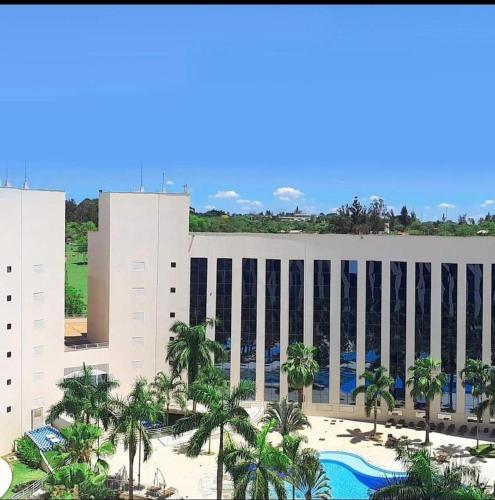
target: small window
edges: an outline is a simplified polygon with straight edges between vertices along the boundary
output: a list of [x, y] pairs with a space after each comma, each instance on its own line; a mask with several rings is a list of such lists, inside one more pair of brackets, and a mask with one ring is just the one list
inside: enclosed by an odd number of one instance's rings
[[132, 294], [135, 296], [143, 296], [145, 295], [145, 291], [144, 287], [133, 287], [132, 290]]
[[144, 271], [145, 269], [145, 263], [141, 261], [133, 261], [132, 264], [132, 270], [135, 271]]
[[132, 363], [133, 368], [135, 369], [139, 369], [143, 368], [143, 364], [144, 364], [142, 360], [133, 360]]
[[6, 412], [9, 413], [11, 412], [11, 406], [7, 406]]
[[37, 292], [33, 293], [34, 302], [43, 302], [44, 300], [44, 292]]
[[6, 302], [10, 302], [12, 301], [12, 297], [11, 295], [7, 295], [6, 300], [8, 301]]
[[169, 337], [169, 341], [171, 341], [175, 339], [173, 338], [175, 337], [171, 336]]
[[33, 380], [35, 381], [39, 381], [43, 380], [44, 376], [44, 372], [40, 371], [42, 372], [34, 372], [33, 375]]
[[35, 329], [39, 330], [44, 328], [44, 319], [35, 319], [33, 323]]
[[11, 351], [8, 351], [7, 354], [7, 358], [11, 358], [12, 356], [12, 355]]
[[170, 289], [170, 293], [175, 293], [176, 292], [176, 288], [175, 287], [171, 287]]
[[42, 264], [37, 264], [33, 266], [34, 273], [36, 274], [40, 274], [44, 272], [44, 265]]
[[176, 262], [171, 262], [171, 266], [172, 268], [176, 268]]
[[143, 346], [144, 344], [144, 337], [132, 337], [131, 342], [132, 346], [136, 347], [137, 346]]
[[11, 323], [7, 323], [6, 328], [7, 330], [11, 330], [12, 329], [12, 325]]
[[132, 319], [135, 321], [144, 321], [144, 312], [137, 311], [132, 313]]
[[175, 318], [175, 312], [170, 312], [170, 316], [171, 318]]
[[35, 357], [41, 356], [43, 354], [44, 348], [43, 350], [43, 345], [38, 345], [33, 347], [33, 353]]
[[8, 387], [9, 386], [11, 385], [11, 379], [7, 379], [6, 383]]
[[12, 266], [7, 266], [7, 271], [5, 272], [10, 273], [12, 272]]

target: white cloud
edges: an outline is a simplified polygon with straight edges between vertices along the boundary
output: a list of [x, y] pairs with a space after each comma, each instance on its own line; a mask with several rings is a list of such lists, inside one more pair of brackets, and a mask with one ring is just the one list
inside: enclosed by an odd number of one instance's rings
[[255, 200], [253, 201], [245, 199], [237, 199], [236, 202], [237, 203], [246, 205], [254, 207], [260, 207], [263, 205], [261, 201]]
[[295, 188], [289, 187], [279, 187], [281, 188], [277, 188], [273, 193], [273, 197], [274, 196], [280, 200], [284, 201], [288, 201], [300, 198], [302, 195], [303, 197], [303, 192]]
[[333, 207], [335, 208], [330, 208], [329, 211], [329, 213], [336, 213], [339, 209], [339, 207]]
[[165, 184], [168, 185], [174, 185], [174, 182], [170, 180], [167, 180]]
[[369, 198], [370, 201], [377, 201], [381, 199], [382, 201], [383, 199], [383, 197], [378, 195], [371, 195]]
[[215, 195], [211, 195], [209, 196], [215, 198], [220, 199], [230, 199], [239, 198], [239, 194], [233, 190], [229, 190], [227, 191], [218, 191]]
[[455, 208], [455, 205], [449, 203], [443, 202], [438, 205], [439, 208]]
[[204, 207], [207, 211], [216, 209], [216, 207], [212, 205], [205, 205]]
[[390, 210], [394, 210], [392, 211], [397, 212], [397, 208], [396, 207], [391, 205], [387, 205], [387, 209]]
[[483, 207], [484, 207], [495, 204], [495, 200], [493, 200], [487, 199], [489, 200], [485, 200], [481, 205]]

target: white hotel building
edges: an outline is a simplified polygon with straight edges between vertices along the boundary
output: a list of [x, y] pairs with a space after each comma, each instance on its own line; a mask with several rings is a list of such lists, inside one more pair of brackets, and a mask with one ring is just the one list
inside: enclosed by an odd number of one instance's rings
[[[353, 400], [352, 391], [365, 368], [383, 364], [395, 379], [396, 416], [410, 421], [422, 417], [421, 402], [413, 402], [404, 386], [406, 371], [416, 357], [428, 353], [439, 359], [450, 378], [442, 397], [435, 401], [433, 417], [465, 424], [473, 404], [460, 382], [459, 373], [469, 357], [495, 365], [495, 237], [374, 236], [293, 234], [188, 233], [189, 201], [188, 194], [145, 193], [100, 193], [98, 231], [89, 235], [88, 345], [83, 350], [64, 345], [64, 193], [0, 188], [0, 455], [9, 451], [16, 436], [43, 424], [48, 408], [61, 397], [55, 382], [81, 368], [83, 362], [119, 379], [124, 394], [138, 375], [152, 379], [156, 372], [167, 369], [165, 358], [172, 323], [178, 319], [195, 324], [210, 316], [220, 319], [218, 327], [208, 333], [227, 347], [230, 359], [221, 366], [234, 385], [244, 378], [256, 381], [256, 402], [277, 400], [288, 393], [287, 380], [280, 370], [289, 343], [300, 341], [317, 346], [321, 370], [313, 387], [305, 390], [305, 412], [365, 420], [362, 395]], [[390, 414], [383, 410], [379, 419], [387, 420]]]

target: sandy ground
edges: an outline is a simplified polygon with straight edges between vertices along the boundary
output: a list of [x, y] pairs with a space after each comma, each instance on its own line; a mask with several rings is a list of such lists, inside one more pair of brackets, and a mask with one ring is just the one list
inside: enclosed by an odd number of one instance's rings
[[[208, 445], [204, 446], [204, 451], [198, 458], [188, 458], [183, 451], [189, 436], [184, 436], [175, 441], [170, 438], [154, 439], [154, 452], [151, 458], [141, 466], [141, 483], [152, 484], [158, 467], [165, 477], [167, 485], [177, 488], [181, 498], [215, 498], [216, 453], [218, 449], [218, 438], [212, 438], [211, 448], [215, 455], [207, 455]], [[373, 464], [392, 470], [401, 470], [400, 464], [395, 461], [395, 450], [386, 448], [370, 439], [370, 433], [373, 427], [372, 423], [336, 419], [336, 424], [331, 424], [332, 417], [309, 417], [311, 428], [303, 432], [308, 438], [307, 446], [313, 447], [321, 451], [349, 451], [360, 455]], [[480, 459], [469, 455], [465, 448], [475, 445], [475, 439], [436, 433], [432, 433], [431, 437], [433, 451], [444, 451], [452, 457], [465, 463], [475, 465], [480, 468], [482, 479], [492, 482], [495, 475], [495, 459]], [[386, 437], [390, 433], [397, 437], [405, 435], [415, 443], [421, 443], [424, 439], [424, 432], [411, 429], [404, 429], [397, 430], [393, 427], [388, 429], [379, 424], [377, 429]], [[110, 460], [111, 472], [114, 473], [124, 464], [128, 470], [127, 455], [119, 446], [118, 452]], [[273, 441], [278, 443], [278, 437], [274, 436]], [[135, 467], [137, 478], [137, 459]]]

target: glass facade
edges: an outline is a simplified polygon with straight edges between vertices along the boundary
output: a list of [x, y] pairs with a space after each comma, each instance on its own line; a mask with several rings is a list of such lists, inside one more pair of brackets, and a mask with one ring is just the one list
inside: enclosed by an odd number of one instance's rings
[[264, 397], [265, 401], [278, 401], [280, 398], [280, 328], [281, 264], [281, 260], [266, 259], [265, 299], [265, 376]]
[[256, 344], [257, 322], [257, 259], [243, 258], [242, 263], [242, 286], [241, 309], [241, 344], [240, 367], [240, 379], [256, 381]]
[[356, 386], [356, 351], [357, 329], [357, 276], [358, 268], [357, 261], [351, 261], [345, 260], [341, 262], [341, 307], [340, 332], [340, 402], [344, 404], [355, 404], [352, 392]]
[[[467, 264], [466, 269], [466, 355], [465, 359], [482, 359], [482, 341], [483, 319], [483, 264]], [[465, 391], [465, 406], [466, 412], [473, 413], [473, 408], [477, 405], [477, 401], [473, 400], [471, 393], [471, 386], [467, 385]]]
[[441, 330], [442, 370], [448, 375], [447, 382], [443, 389], [441, 407], [442, 411], [449, 412], [455, 412], [456, 406], [456, 372], [457, 334], [457, 298], [458, 268], [457, 264], [451, 263], [442, 263], [442, 270]]
[[407, 301], [406, 297], [407, 291], [407, 262], [390, 262], [390, 374], [394, 381], [394, 386], [392, 392], [395, 398], [396, 407], [404, 406], [405, 400], [405, 386], [406, 368], [405, 364], [406, 342], [406, 317]]
[[190, 299], [189, 322], [190, 326], [195, 326], [205, 322], [206, 318], [207, 288], [207, 258], [191, 258], [190, 265]]
[[220, 258], [217, 261], [216, 298], [216, 314], [217, 324], [215, 328], [215, 340], [222, 344], [227, 352], [228, 358], [222, 362], [216, 362], [216, 366], [222, 370], [227, 379], [230, 379], [231, 353], [231, 324], [232, 302], [232, 259]]
[[367, 261], [366, 266], [366, 301], [365, 324], [365, 368], [368, 370], [373, 370], [381, 364], [381, 317], [382, 295], [382, 262], [378, 261]]
[[313, 403], [329, 403], [329, 374], [330, 342], [330, 287], [331, 265], [330, 261], [326, 260], [314, 260], [313, 308], [313, 344], [317, 349], [315, 360], [319, 363], [320, 369], [313, 385], [312, 398]]
[[[289, 317], [288, 344], [303, 342], [304, 338], [304, 260], [289, 260], [289, 291], [288, 295], [289, 301]], [[297, 401], [297, 391], [293, 390], [288, 392], [288, 397], [290, 401]]]
[[431, 336], [431, 263], [416, 263], [415, 267], [415, 354], [414, 359], [426, 357], [430, 354]]

